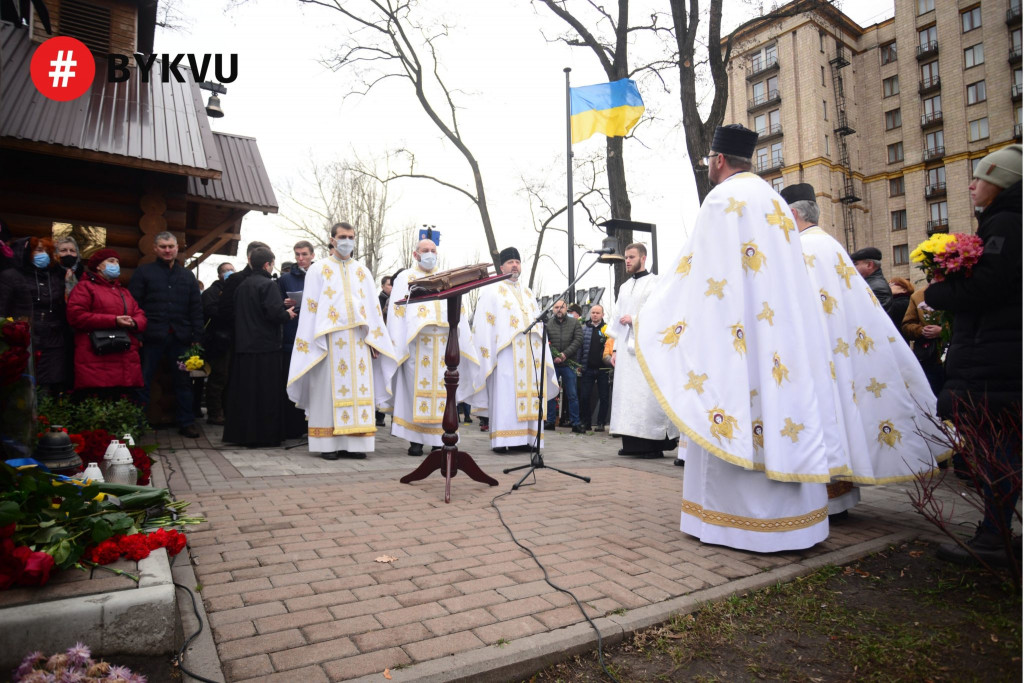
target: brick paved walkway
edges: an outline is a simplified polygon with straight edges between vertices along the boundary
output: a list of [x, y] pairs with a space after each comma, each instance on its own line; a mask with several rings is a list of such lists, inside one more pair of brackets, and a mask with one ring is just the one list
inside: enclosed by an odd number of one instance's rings
[[[460, 475], [452, 480], [452, 504], [443, 503], [444, 479], [437, 474], [409, 486], [397, 481], [420, 461], [405, 455], [406, 443], [389, 436], [378, 440], [378, 450], [363, 461], [325, 461], [304, 449], [231, 450], [221, 444], [219, 428], [207, 427], [207, 438], [187, 440], [171, 432], [158, 432], [163, 464], [175, 495], [194, 501], [189, 512], [207, 515], [209, 522], [189, 534], [196, 572], [226, 680], [345, 680], [392, 670], [395, 680], [411, 680], [430, 669], [440, 681], [452, 654], [471, 653], [478, 663], [497, 653], [509, 654], [538, 634], [552, 635], [584, 620], [569, 597], [550, 588], [531, 558], [513, 543], [490, 503], [496, 495], [510, 490], [518, 474], [502, 474], [501, 469], [528, 462], [528, 455], [497, 456], [474, 424], [464, 434], [465, 447], [500, 485], [490, 488]], [[548, 438], [547, 464], [592, 477], [590, 485], [548, 470], [539, 472], [534, 483], [496, 501], [516, 537], [533, 549], [556, 583], [575, 592], [592, 617], [637, 614], [659, 615], [664, 603], [716, 587], [726, 591], [764, 572], [831, 560], [841, 550], [933, 531], [910, 508], [903, 487], [870, 488], [847, 522], [833, 526], [829, 540], [806, 552], [760, 555], [701, 544], [678, 531], [683, 468], [673, 467], [671, 459], [638, 461], [616, 456], [618, 442], [604, 434], [572, 435], [563, 430]]]

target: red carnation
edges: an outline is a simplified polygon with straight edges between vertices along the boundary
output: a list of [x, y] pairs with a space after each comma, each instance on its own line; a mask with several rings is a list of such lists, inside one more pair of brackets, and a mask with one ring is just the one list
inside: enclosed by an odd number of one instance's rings
[[108, 539], [91, 549], [87, 554], [87, 558], [91, 561], [97, 564], [104, 565], [109, 564], [120, 558], [121, 551], [117, 543], [114, 539]]
[[147, 540], [144, 534], [136, 534], [122, 537], [119, 546], [123, 554], [129, 559], [136, 561], [143, 559], [149, 556], [150, 550]]
[[168, 534], [171, 544], [166, 546], [169, 555], [173, 556], [178, 554], [186, 546], [187, 540], [185, 535], [175, 530], [170, 530]]
[[6, 385], [12, 383], [21, 377], [27, 366], [29, 358], [28, 352], [22, 347], [12, 347], [0, 354], [0, 385]]
[[[0, 542], [0, 590], [4, 590], [15, 584], [21, 577], [25, 570], [26, 558], [24, 552], [19, 552], [10, 538], [2, 538]], [[26, 551], [30, 550], [26, 546], [21, 546]]]
[[12, 537], [14, 533], [16, 528], [16, 523], [13, 522], [5, 526], [0, 527], [0, 539]]
[[[18, 585], [29, 586], [42, 586], [47, 582], [55, 565], [53, 557], [46, 553], [41, 551], [30, 552], [27, 558], [24, 572], [18, 581]], [[27, 546], [22, 546], [27, 550]]]
[[85, 447], [85, 440], [81, 435], [77, 434], [70, 434], [69, 437], [74, 447], [75, 453], [81, 455]]
[[11, 346], [16, 347], [27, 347], [30, 341], [30, 330], [27, 322], [23, 321], [19, 321], [6, 324], [2, 326], [2, 334], [3, 340]]

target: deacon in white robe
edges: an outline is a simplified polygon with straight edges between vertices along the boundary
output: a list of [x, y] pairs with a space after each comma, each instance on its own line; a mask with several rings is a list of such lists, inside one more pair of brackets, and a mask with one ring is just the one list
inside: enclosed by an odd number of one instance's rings
[[646, 271], [647, 250], [643, 244], [630, 244], [624, 251], [626, 271], [631, 276], [619, 289], [613, 318], [607, 329], [608, 336], [616, 340], [612, 363], [615, 369], [609, 434], [622, 438], [623, 446], [618, 455], [642, 458], [661, 458], [666, 450], [677, 449], [679, 431], [663, 411], [637, 363], [634, 323], [646, 301], [659, 285], [658, 276]]
[[908, 481], [936, 467], [936, 457], [943, 457], [935, 400], [924, 372], [868, 285], [859, 276], [853, 264], [840, 243], [818, 226], [819, 211], [813, 187], [805, 183], [785, 187], [780, 194], [788, 203], [797, 226], [811, 289], [821, 303], [817, 312], [828, 341], [836, 406], [839, 410], [837, 435], [841, 442], [841, 460], [829, 464], [835, 481], [829, 486], [829, 515], [843, 514], [861, 499], [857, 486]]
[[519, 281], [521, 266], [519, 252], [514, 248], [507, 248], [500, 253], [502, 273], [512, 273], [512, 278], [483, 288], [474, 315], [474, 340], [480, 365], [473, 394], [467, 401], [478, 411], [488, 415], [492, 449], [504, 453], [510, 448], [527, 448], [543, 442], [543, 424], [538, 425], [538, 410], [546, 410], [546, 406], [539, 401], [539, 381], [544, 381], [544, 401], [557, 394], [558, 386], [550, 350], [543, 345], [540, 325], [534, 326], [527, 335], [523, 333], [540, 312], [537, 302], [531, 290]]
[[828, 431], [836, 428], [828, 358], [795, 226], [785, 202], [764, 180], [747, 171], [758, 135], [737, 124], [717, 128], [707, 164], [714, 188], [706, 197], [688, 241], [635, 322], [638, 362], [662, 406], [687, 439], [686, 469], [683, 479], [681, 530], [706, 542], [762, 553], [807, 548], [828, 537], [826, 482], [830, 482]]
[[302, 305], [305, 309], [299, 319], [288, 376], [288, 396], [307, 415], [309, 451], [321, 453], [325, 459], [362, 458], [374, 449], [375, 422], [374, 409], [389, 400], [391, 379], [396, 369], [394, 349], [386, 330], [371, 274], [362, 264], [351, 258], [355, 232], [344, 223], [334, 228], [332, 256], [312, 265], [306, 275]]
[[[395, 350], [399, 367], [395, 377], [394, 403], [391, 434], [410, 441], [408, 455], [422, 456], [424, 444], [433, 448], [442, 446], [443, 429], [441, 425], [446, 403], [445, 371], [445, 353], [450, 331], [448, 323], [448, 301], [441, 300], [401, 306], [396, 303], [408, 295], [410, 287], [418, 279], [438, 272], [436, 246], [431, 239], [420, 240], [414, 253], [414, 266], [400, 273], [395, 279], [389, 305], [387, 328]], [[464, 305], [458, 329], [460, 351], [458, 401], [464, 401], [473, 391], [479, 365]]]

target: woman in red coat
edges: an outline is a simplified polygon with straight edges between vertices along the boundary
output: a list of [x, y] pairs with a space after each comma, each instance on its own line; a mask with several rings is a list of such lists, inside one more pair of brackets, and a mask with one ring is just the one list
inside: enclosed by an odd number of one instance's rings
[[[124, 393], [132, 396], [136, 393], [127, 389], [143, 386], [138, 335], [146, 329], [147, 320], [143, 311], [127, 289], [119, 283], [120, 268], [117, 252], [111, 249], [101, 249], [89, 258], [85, 275], [73, 289], [67, 302], [67, 318], [75, 337], [75, 389], [94, 393], [115, 395]], [[94, 353], [90, 337], [92, 331], [117, 328], [127, 330], [131, 339], [131, 348], [126, 351], [102, 355]]]

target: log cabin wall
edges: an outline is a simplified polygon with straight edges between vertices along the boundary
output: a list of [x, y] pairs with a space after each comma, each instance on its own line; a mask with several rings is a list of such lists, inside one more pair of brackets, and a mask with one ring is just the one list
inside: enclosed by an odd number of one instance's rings
[[53, 236], [53, 223], [67, 223], [106, 228], [105, 245], [117, 250], [122, 268], [122, 279], [125, 283], [139, 264], [153, 260], [152, 236], [165, 229], [177, 234], [182, 252], [186, 247], [186, 178], [182, 176], [10, 150], [0, 150], [0, 214], [15, 236]]
[[[49, 13], [54, 35], [68, 35], [81, 39], [98, 55], [105, 56], [110, 53], [132, 55], [137, 49], [138, 11], [134, 3], [123, 0], [43, 0]], [[33, 40], [40, 43], [49, 38], [37, 14], [33, 12]], [[62, 23], [62, 14], [68, 14], [68, 20]], [[68, 12], [61, 12], [65, 5]]]

